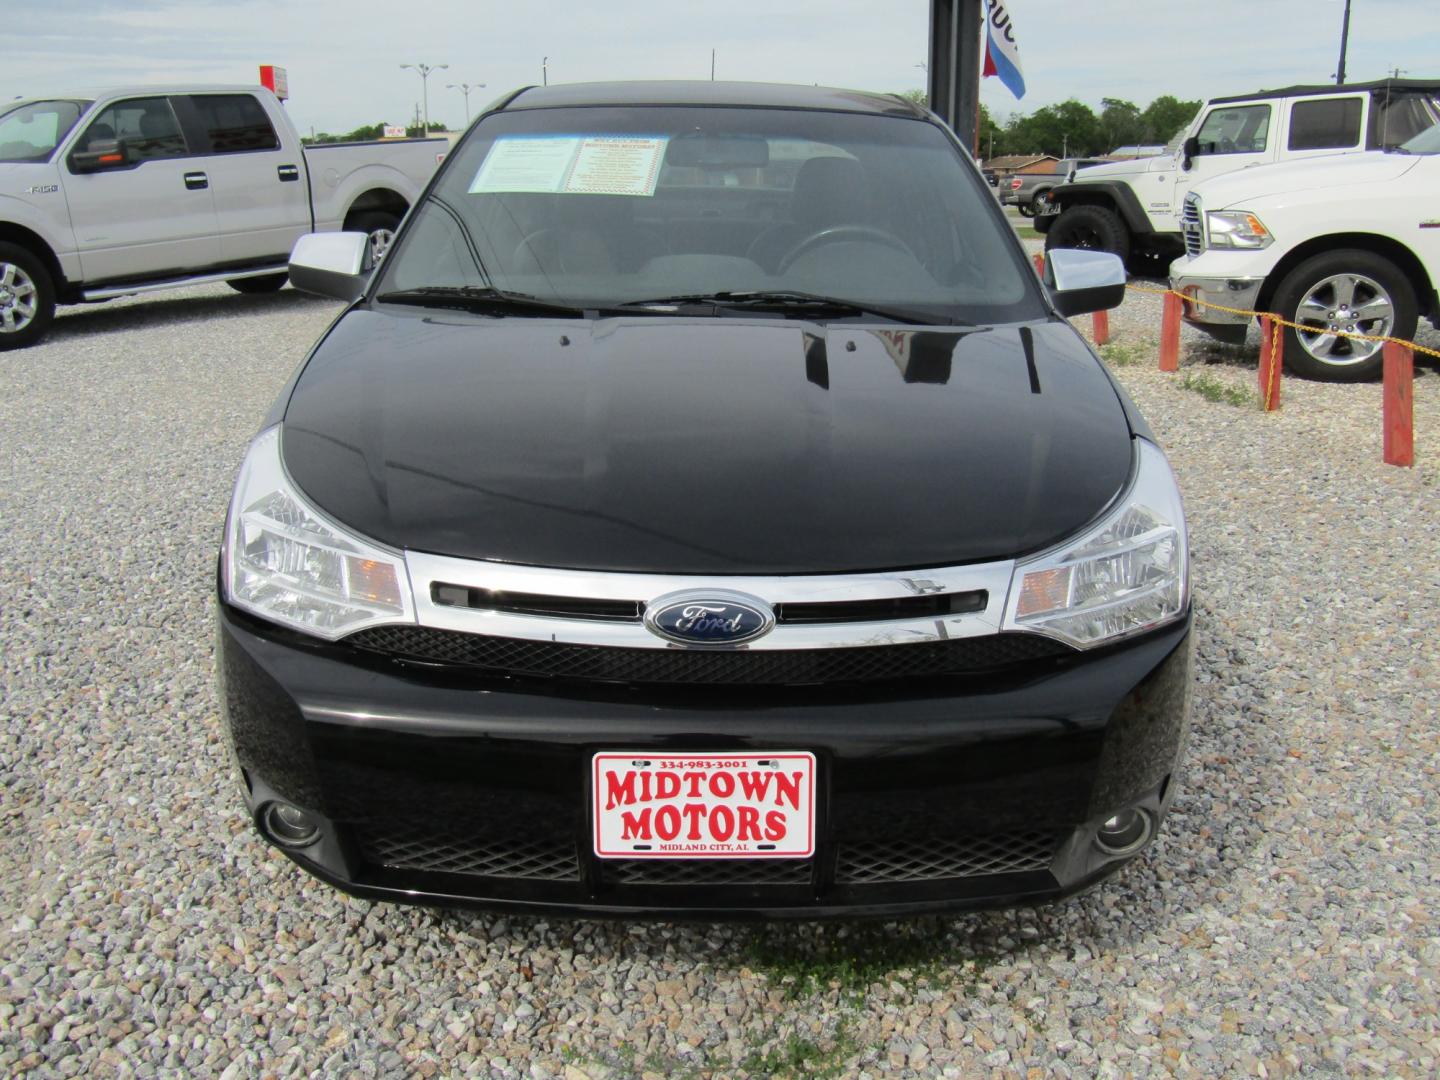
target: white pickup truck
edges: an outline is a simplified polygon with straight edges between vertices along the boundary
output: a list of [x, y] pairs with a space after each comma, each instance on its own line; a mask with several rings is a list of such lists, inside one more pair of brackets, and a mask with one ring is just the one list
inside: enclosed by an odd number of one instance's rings
[[1118, 254], [1137, 273], [1159, 274], [1183, 249], [1180, 215], [1184, 194], [1209, 178], [1257, 167], [1343, 153], [1361, 153], [1398, 146], [1440, 120], [1440, 83], [1433, 79], [1395, 79], [1346, 85], [1299, 86], [1210, 100], [1199, 112], [1171, 153], [1157, 157], [1092, 166], [1036, 201], [1035, 228], [1046, 235], [1046, 248], [1094, 248]]
[[368, 233], [378, 257], [448, 149], [444, 138], [303, 148], [298, 134], [271, 91], [255, 86], [131, 87], [0, 105], [0, 351], [35, 344], [47, 333], [57, 303], [78, 303], [224, 280], [243, 293], [281, 289], [292, 245], [305, 232], [345, 230]]
[[1412, 340], [1421, 315], [1440, 326], [1440, 199], [1440, 128], [1440, 124], [1390, 151], [1333, 156], [1233, 173], [1198, 185], [1184, 200], [1183, 223], [1187, 252], [1170, 269], [1172, 287], [1185, 295], [1186, 320], [1223, 340], [1242, 341], [1251, 319], [1207, 305], [1274, 313], [1305, 328], [1285, 330], [1285, 363], [1295, 373], [1316, 379], [1350, 382], [1376, 377], [1382, 366], [1381, 343], [1337, 336], [1339, 331]]

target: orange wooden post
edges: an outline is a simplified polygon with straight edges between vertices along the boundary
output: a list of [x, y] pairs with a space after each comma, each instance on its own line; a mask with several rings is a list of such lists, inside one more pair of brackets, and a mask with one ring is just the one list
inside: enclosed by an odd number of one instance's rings
[[1108, 343], [1110, 339], [1110, 334], [1108, 322], [1108, 311], [1095, 311], [1092, 316], [1093, 324], [1093, 338], [1096, 346], [1102, 346]]
[[1043, 252], [1036, 252], [1033, 256], [1033, 261], [1037, 271], [1043, 279], [1045, 267], [1045, 256]]
[[1284, 328], [1266, 314], [1261, 319], [1261, 348], [1257, 378], [1263, 411], [1274, 411], [1280, 408], [1281, 383], [1283, 363], [1283, 346]]
[[1163, 296], [1162, 319], [1159, 364], [1159, 370], [1169, 372], [1178, 371], [1179, 362], [1181, 314], [1181, 302], [1179, 297], [1173, 293], [1168, 292]]
[[1413, 351], [1409, 346], [1387, 341], [1383, 348], [1384, 363], [1383, 368], [1383, 461], [1388, 464], [1403, 466], [1414, 466], [1413, 402]]

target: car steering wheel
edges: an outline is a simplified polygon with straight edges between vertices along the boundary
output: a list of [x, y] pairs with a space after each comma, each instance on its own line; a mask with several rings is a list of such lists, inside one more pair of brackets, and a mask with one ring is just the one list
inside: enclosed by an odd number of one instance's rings
[[914, 257], [914, 253], [901, 239], [886, 231], [874, 227], [855, 225], [842, 225], [820, 229], [799, 241], [780, 259], [777, 265], [777, 274], [782, 274], [801, 256], [816, 248], [830, 243], [851, 241], [870, 242], [884, 245]]

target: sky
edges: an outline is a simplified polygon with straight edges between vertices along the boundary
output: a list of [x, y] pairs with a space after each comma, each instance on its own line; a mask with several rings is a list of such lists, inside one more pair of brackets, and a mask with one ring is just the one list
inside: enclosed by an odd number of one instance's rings
[[[810, 83], [892, 92], [924, 87], [930, 0], [507, 0], [288, 0], [40, 0], [1, 0], [7, 9], [0, 41], [0, 101], [120, 84], [257, 81], [260, 63], [286, 67], [292, 96], [287, 109], [301, 131], [345, 132], [366, 123], [408, 121], [421, 97], [421, 78], [400, 63], [450, 64], [429, 76], [429, 117], [457, 128], [466, 117], [461, 93], [446, 84], [487, 84], [469, 97], [472, 113], [504, 92], [541, 81], [544, 57], [551, 83], [611, 79], [709, 78], [712, 47], [717, 78]], [[1344, 0], [1009, 0], [1029, 90], [1018, 103], [994, 78], [984, 80], [982, 99], [999, 118], [1074, 97], [1097, 108], [1103, 97], [1122, 97], [1142, 106], [1159, 94], [1204, 98], [1296, 83], [1330, 81], [1336, 67]], [[1347, 70], [1352, 81], [1380, 78], [1396, 66], [1414, 77], [1440, 76], [1440, 0], [1354, 0]]]

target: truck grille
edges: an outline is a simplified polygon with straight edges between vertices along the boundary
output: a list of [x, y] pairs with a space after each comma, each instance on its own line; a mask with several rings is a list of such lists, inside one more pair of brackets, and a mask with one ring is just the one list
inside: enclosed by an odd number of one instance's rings
[[1181, 219], [1181, 227], [1187, 253], [1190, 257], [1198, 256], [1204, 249], [1203, 223], [1199, 197], [1193, 193], [1188, 193], [1184, 200]]

